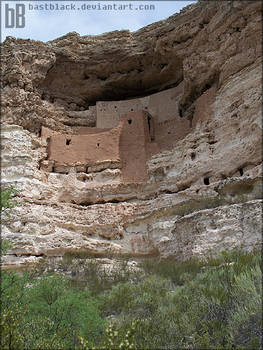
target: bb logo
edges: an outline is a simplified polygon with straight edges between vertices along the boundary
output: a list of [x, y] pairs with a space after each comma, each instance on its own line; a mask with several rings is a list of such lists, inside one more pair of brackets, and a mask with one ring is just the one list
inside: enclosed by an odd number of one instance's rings
[[17, 4], [16, 3], [15, 8], [11, 8], [10, 9], [9, 4], [5, 4], [5, 27], [8, 28], [24, 28], [25, 26], [25, 5], [23, 4]]

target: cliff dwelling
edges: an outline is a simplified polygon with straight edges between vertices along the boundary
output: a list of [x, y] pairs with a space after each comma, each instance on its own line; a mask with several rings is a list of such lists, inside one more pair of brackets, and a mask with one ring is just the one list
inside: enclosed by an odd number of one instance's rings
[[[205, 120], [211, 113], [210, 106], [213, 102], [216, 87], [212, 87], [196, 101], [197, 108], [190, 118], [182, 118], [179, 109], [179, 102], [183, 92], [183, 82], [177, 86], [145, 97], [116, 101], [99, 101], [88, 112], [92, 113], [95, 126], [89, 127], [72, 126], [71, 133], [62, 133], [42, 126], [40, 135], [47, 141], [47, 159], [40, 164], [40, 169], [47, 171], [68, 174], [70, 169], [74, 169], [77, 173], [93, 171], [107, 169], [110, 163], [112, 169], [120, 169], [122, 182], [131, 182], [138, 183], [145, 182], [148, 178], [146, 162], [151, 156], [159, 152], [173, 148], [178, 140], [183, 139], [197, 123]], [[87, 111], [77, 111], [78, 117], [87, 115]], [[88, 178], [83, 177], [83, 182]]]
[[19, 191], [17, 207], [13, 208], [12, 215], [3, 222], [3, 236], [14, 243], [13, 254], [24, 256], [63, 256], [66, 252], [81, 251], [103, 256], [109, 253], [131, 254], [136, 257], [158, 255], [163, 258], [185, 259], [199, 257], [243, 244], [250, 250], [261, 241], [262, 221], [262, 42], [261, 18], [262, 4], [257, 1], [199, 1], [163, 21], [151, 24], [134, 32], [123, 30], [95, 36], [72, 32], [49, 42], [45, 42], [8, 37], [1, 46], [3, 75], [1, 107], [2, 119], [2, 181], [5, 186], [13, 186]]

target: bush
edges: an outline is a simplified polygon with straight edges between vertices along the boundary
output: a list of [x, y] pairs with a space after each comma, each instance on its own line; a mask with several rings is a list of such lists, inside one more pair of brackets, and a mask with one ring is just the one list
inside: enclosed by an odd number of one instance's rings
[[72, 283], [77, 286], [84, 289], [88, 289], [92, 295], [97, 295], [106, 290], [111, 290], [112, 287], [120, 282], [134, 281], [140, 280], [142, 272], [139, 270], [130, 266], [129, 261], [129, 257], [115, 257], [112, 261], [112, 265], [104, 264], [98, 259], [86, 254], [66, 253], [58, 264], [49, 265], [43, 261], [37, 270], [44, 271], [46, 270], [54, 272], [56, 270], [71, 276]]
[[17, 204], [15, 200], [14, 202], [14, 196], [19, 192], [12, 186], [10, 186], [2, 190], [1, 188], [0, 196], [1, 195], [0, 209], [2, 213], [3, 212], [8, 215], [8, 210], [12, 208]]
[[262, 322], [262, 286], [261, 282], [262, 276], [262, 272], [258, 265], [256, 267], [246, 271], [235, 277], [233, 292], [230, 294], [235, 303], [234, 311], [229, 319], [230, 338], [233, 339], [234, 346], [235, 345], [243, 344], [247, 349], [257, 349], [261, 345], [262, 347], [262, 331], [263, 327]]
[[121, 334], [120, 331], [113, 322], [109, 323], [109, 324], [106, 328], [104, 337], [102, 339], [99, 344], [95, 347], [89, 344], [87, 340], [81, 337], [80, 338], [80, 344], [81, 342], [80, 350], [93, 350], [100, 349], [107, 350], [111, 349], [130, 350], [136, 350], [137, 348], [134, 342], [134, 336], [138, 322], [139, 321], [133, 321], [126, 331], [124, 335]]
[[[148, 271], [154, 271], [156, 275], [150, 275], [144, 280], [135, 285], [127, 282], [118, 284], [104, 297], [103, 311], [107, 314], [113, 314], [123, 332], [136, 317], [140, 319], [135, 336], [135, 343], [138, 348], [148, 349], [169, 348], [216, 349], [229, 349], [233, 346], [237, 348], [258, 348], [262, 347], [261, 331], [262, 327], [261, 286], [261, 256], [259, 251], [250, 253], [239, 250], [230, 252], [224, 252], [217, 257], [209, 259], [206, 263], [202, 262], [195, 264], [191, 262], [177, 263], [160, 262], [155, 265], [148, 265]], [[157, 275], [157, 271], [166, 276], [165, 278]]]
[[[0, 195], [1, 199], [0, 203], [0, 207], [1, 215], [9, 215], [9, 210], [14, 207], [18, 203], [14, 200], [14, 196], [19, 192], [12, 186], [10, 186], [6, 188], [1, 188]], [[11, 243], [5, 240], [0, 239], [0, 246], [1, 254], [6, 254], [7, 250], [11, 248]]]
[[159, 300], [161, 300], [169, 290], [169, 281], [159, 276], [152, 275], [148, 277], [144, 280], [137, 284], [133, 284], [129, 282], [121, 283], [113, 287], [109, 294], [104, 295], [104, 304], [101, 306], [103, 310], [107, 315], [111, 313], [115, 314], [126, 313], [132, 314], [136, 318], [138, 317], [143, 318], [150, 317], [156, 308], [158, 308]]
[[2, 327], [3, 331], [1, 348], [6, 349], [22, 348], [27, 349], [44, 348], [55, 349], [53, 348], [74, 349], [79, 345], [79, 335], [86, 338], [93, 344], [104, 328], [104, 322], [99, 315], [98, 300], [92, 297], [88, 291], [81, 291], [70, 287], [69, 281], [63, 277], [56, 275], [44, 275], [40, 279], [32, 280], [28, 274], [21, 275], [13, 272], [4, 272], [2, 275], [1, 293], [2, 299], [2, 311], [4, 316], [2, 319]]
[[172, 259], [159, 260], [155, 258], [151, 259], [147, 259], [143, 261], [140, 265], [146, 272], [148, 274], [153, 274], [161, 276], [170, 280], [173, 284], [178, 285], [182, 285], [186, 282], [190, 281], [190, 280], [195, 278], [197, 274], [201, 271], [202, 267], [206, 265], [205, 263], [195, 258], [190, 259], [184, 262], [176, 261]]
[[[194, 260], [184, 262], [151, 260], [143, 262], [144, 274], [138, 274], [134, 280], [134, 274], [125, 274], [129, 265], [124, 260], [120, 265], [120, 270], [113, 274], [112, 280], [107, 274], [102, 274], [97, 260], [90, 260], [86, 267], [83, 259], [80, 287], [76, 287], [77, 274], [68, 279], [57, 274], [37, 273], [20, 273], [5, 271], [2, 274], [1, 293], [2, 307], [1, 329], [2, 327], [1, 349], [114, 349], [230, 349], [262, 349], [262, 284], [262, 263], [260, 251], [246, 252], [238, 249], [231, 252], [224, 252], [215, 258], [209, 258], [206, 262]], [[74, 265], [70, 258], [68, 268]], [[67, 268], [64, 261], [63, 269]], [[93, 291], [86, 291], [87, 287]]]

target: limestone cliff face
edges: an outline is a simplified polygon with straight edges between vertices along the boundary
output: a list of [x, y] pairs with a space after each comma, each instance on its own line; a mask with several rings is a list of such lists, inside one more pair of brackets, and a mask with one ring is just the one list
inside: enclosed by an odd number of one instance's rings
[[31, 262], [34, 256], [60, 256], [69, 251], [85, 251], [104, 256], [110, 252], [127, 253], [139, 256], [158, 254], [162, 257], [174, 257], [183, 259], [241, 245], [249, 249], [261, 242], [262, 164], [261, 78], [262, 74], [261, 41], [261, 1], [202, 1], [184, 9], [181, 13], [132, 33], [128, 31], [113, 32], [98, 36], [80, 36], [75, 32], [47, 43], [8, 37], [2, 45], [2, 183], [14, 185], [19, 191], [17, 207], [12, 210], [12, 215], [2, 221], [2, 236], [15, 242], [11, 254], [20, 256], [19, 262]]

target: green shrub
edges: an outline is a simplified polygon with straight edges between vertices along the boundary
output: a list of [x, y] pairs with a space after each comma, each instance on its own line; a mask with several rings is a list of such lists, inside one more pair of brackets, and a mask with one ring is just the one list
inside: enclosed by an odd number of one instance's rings
[[[261, 259], [260, 252], [243, 252], [239, 249], [231, 252], [223, 252], [216, 258], [211, 258], [206, 262], [200, 262], [195, 265], [193, 261], [181, 263], [175, 262], [160, 262], [153, 266], [153, 264], [146, 265], [148, 270], [155, 273], [137, 284], [125, 283], [120, 283], [104, 296], [103, 310], [106, 315], [113, 314], [119, 325], [119, 329], [124, 332], [135, 318], [140, 319], [135, 336], [135, 343], [138, 348], [149, 349], [191, 348], [196, 349], [230, 349], [233, 345], [237, 348], [262, 348], [262, 340], [260, 331], [262, 327], [261, 316]], [[158, 272], [165, 277], [157, 276]]]
[[112, 260], [114, 267], [109, 270], [109, 265], [103, 263], [99, 260], [94, 258], [76, 257], [71, 254], [65, 254], [61, 262], [55, 268], [63, 272], [71, 272], [72, 283], [81, 288], [88, 288], [92, 295], [98, 295], [104, 291], [109, 290], [115, 285], [121, 282], [134, 281], [141, 279], [141, 273], [137, 270], [135, 270], [129, 266], [129, 257], [119, 257]]
[[95, 350], [100, 349], [107, 350], [111, 349], [130, 350], [136, 350], [137, 348], [134, 342], [134, 334], [135, 334], [138, 322], [139, 321], [135, 320], [129, 326], [126, 330], [124, 334], [121, 334], [120, 331], [113, 322], [110, 322], [106, 328], [105, 333], [100, 342], [100, 343], [95, 346], [90, 345], [88, 341], [80, 336], [80, 344], [81, 342], [80, 350]]
[[120, 283], [112, 287], [112, 289], [109, 293], [104, 295], [104, 304], [101, 306], [104, 312], [108, 315], [111, 313], [113, 314], [128, 313], [132, 314], [135, 318], [140, 317], [142, 318], [149, 317], [156, 308], [158, 308], [159, 301], [167, 292], [170, 288], [169, 281], [159, 276], [152, 275], [137, 284], [133, 284], [129, 282]]
[[[5, 216], [5, 215], [9, 216], [9, 210], [14, 207], [18, 203], [14, 200], [14, 196], [19, 192], [12, 186], [8, 186], [10, 187], [2, 188], [1, 186], [0, 197], [1, 199], [0, 203], [0, 207], [1, 215]], [[5, 255], [6, 251], [12, 247], [12, 244], [9, 242], [0, 238], [0, 246], [1, 254]]]
[[234, 345], [242, 344], [248, 349], [257, 349], [262, 342], [262, 331], [263, 327], [262, 322], [262, 272], [259, 266], [255, 267], [243, 272], [235, 277], [233, 290], [231, 294], [232, 299], [235, 301], [234, 312], [230, 315], [228, 324], [231, 331], [230, 336], [233, 341]]
[[147, 274], [154, 274], [162, 276], [169, 279], [173, 283], [176, 285], [182, 285], [195, 277], [201, 270], [205, 263], [201, 261], [196, 258], [193, 258], [183, 262], [177, 261], [173, 259], [169, 259], [161, 260], [154, 258], [152, 259], [146, 259], [141, 262], [140, 267], [144, 269]]
[[24, 349], [62, 348], [65, 349], [75, 349], [79, 344], [78, 335], [87, 338], [93, 345], [104, 328], [104, 321], [100, 318], [98, 300], [92, 297], [88, 291], [82, 291], [72, 288], [69, 282], [66, 278], [56, 275], [44, 275], [40, 278], [32, 280], [28, 274], [20, 275], [14, 272], [4, 272], [2, 275], [1, 294], [2, 300], [2, 311], [4, 316], [2, 319], [2, 331], [3, 329], [1, 349], [13, 349], [22, 347]]
[[[102, 274], [100, 262], [89, 259], [86, 268], [84, 258], [80, 267], [78, 261], [68, 259], [68, 270], [80, 268], [84, 271], [82, 275], [77, 273], [69, 279], [56, 274], [36, 273], [19, 273], [6, 271], [2, 273], [1, 292], [2, 308], [1, 331], [1, 349], [106, 349], [233, 349], [262, 349], [262, 260], [260, 251], [247, 252], [237, 249], [230, 252], [223, 252], [204, 261], [191, 260], [186, 262], [149, 260], [142, 263], [144, 274], [129, 273], [128, 262], [124, 260], [110, 278], [107, 273]], [[76, 288], [76, 282], [81, 275], [81, 283]], [[64, 261], [63, 269], [67, 268]]]
[[17, 203], [13, 198], [19, 192], [12, 186], [10, 186], [6, 188], [1, 188], [0, 196], [1, 196], [0, 208], [1, 212], [3, 212], [8, 215], [8, 210], [14, 207]]

